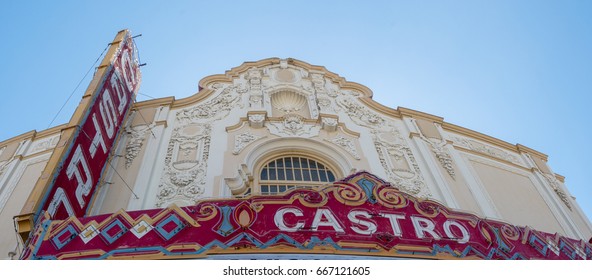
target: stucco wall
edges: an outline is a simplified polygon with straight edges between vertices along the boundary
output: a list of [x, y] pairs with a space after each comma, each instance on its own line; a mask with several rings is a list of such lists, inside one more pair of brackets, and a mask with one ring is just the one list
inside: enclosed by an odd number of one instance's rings
[[[48, 160], [48, 156], [43, 156], [22, 162], [10, 181], [16, 182], [13, 191], [9, 193], [6, 191], [1, 194], [7, 198], [0, 213], [0, 259], [7, 258], [10, 251], [17, 252], [17, 258], [21, 248], [17, 248], [17, 235], [13, 221], [13, 217], [19, 214], [22, 207], [29, 194], [33, 188], [38, 178], [41, 174]], [[8, 185], [7, 188], [12, 186]]]
[[477, 172], [487, 191], [493, 200], [497, 209], [500, 213], [502, 219], [516, 225], [528, 226], [552, 233], [556, 232], [565, 235], [565, 231], [561, 227], [559, 223], [537, 190], [532, 180], [529, 175], [519, 172], [514, 172], [502, 168], [498, 165], [481, 162], [472, 161], [473, 166]]

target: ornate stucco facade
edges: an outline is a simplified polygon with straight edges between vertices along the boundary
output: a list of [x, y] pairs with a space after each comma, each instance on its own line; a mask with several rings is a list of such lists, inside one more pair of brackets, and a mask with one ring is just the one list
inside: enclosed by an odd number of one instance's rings
[[[389, 108], [372, 100], [372, 91], [365, 86], [348, 81], [324, 68], [293, 59], [272, 58], [254, 62], [247, 62], [220, 75], [209, 76], [199, 82], [199, 92], [185, 99], [163, 98], [136, 103], [128, 117], [93, 199], [88, 216], [159, 208], [191, 206], [208, 199], [237, 198], [266, 194], [273, 188], [278, 194], [290, 189], [289, 178], [273, 178], [280, 183], [270, 185], [271, 179], [263, 176], [272, 161], [290, 157], [290, 165], [303, 158], [324, 166], [337, 180], [363, 170], [371, 173], [419, 200], [427, 199], [436, 201], [450, 209], [519, 226], [523, 226], [576, 239], [589, 240], [592, 236], [592, 225], [564, 185], [562, 176], [554, 173], [547, 163], [547, 155], [521, 145], [516, 145], [446, 122], [443, 118], [405, 108]], [[3, 258], [18, 257], [23, 249], [18, 236], [15, 232], [13, 218], [19, 214], [37, 179], [48, 174], [42, 173], [54, 148], [62, 145], [60, 137], [63, 125], [39, 132], [31, 132], [0, 142], [0, 253]]]

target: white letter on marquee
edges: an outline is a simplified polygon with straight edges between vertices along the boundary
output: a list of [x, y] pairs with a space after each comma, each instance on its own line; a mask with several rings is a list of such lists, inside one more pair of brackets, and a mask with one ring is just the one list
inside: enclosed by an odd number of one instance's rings
[[400, 215], [388, 213], [380, 213], [380, 216], [383, 217], [387, 218], [391, 221], [390, 222], [393, 232], [393, 234], [398, 237], [401, 237], [402, 235], [402, 231], [400, 226], [398, 222], [398, 219], [405, 219], [405, 217], [404, 215]]
[[468, 242], [470, 238], [470, 235], [467, 229], [459, 223], [455, 221], [452, 221], [448, 220], [443, 224], [444, 230], [448, 238], [454, 239], [458, 239], [458, 237], [454, 236], [450, 228], [451, 226], [455, 226], [460, 230], [462, 234], [462, 238], [458, 241], [458, 243], [463, 244]]
[[73, 209], [64, 191], [61, 187], [58, 187], [48, 207], [47, 212], [50, 216], [52, 218], [54, 217], [57, 210], [60, 204], [63, 204], [65, 208], [68, 215], [71, 216], [75, 216], [74, 210]]
[[[325, 209], [321, 208], [322, 209], [318, 209], [313, 220], [313, 222], [312, 227], [314, 231], [317, 231], [319, 226], [328, 226], [333, 227], [333, 229], [337, 232], [341, 233], [345, 232], [334, 216], [329, 209]], [[322, 221], [323, 217], [325, 217], [326, 221]]]
[[103, 153], [107, 153], [107, 151], [103, 137], [101, 129], [96, 118], [96, 114], [93, 113], [92, 118], [94, 126], [96, 131], [95, 136], [94, 135], [90, 148], [89, 146], [89, 151], [91, 155], [91, 158], [94, 158], [95, 155], [99, 145], [103, 149]]
[[[66, 172], [69, 179], [72, 179], [73, 174], [75, 176], [78, 184], [75, 191], [76, 197], [78, 201], [81, 208], [83, 208], [86, 203], [84, 200], [83, 196], [87, 196], [89, 194], [92, 187], [92, 178], [85, 158], [82, 152], [80, 145], [78, 145], [70, 162], [68, 165]], [[82, 177], [81, 171], [78, 167], [79, 162], [81, 166], [86, 180], [85, 182]]]
[[[110, 139], [114, 136], [115, 122], [117, 120], [117, 116], [115, 110], [114, 105], [112, 101], [110, 93], [108, 89], [105, 89], [103, 93], [102, 101], [99, 105], [100, 107], [100, 111], [103, 121], [104, 126], [107, 133], [108, 138]], [[104, 111], [106, 106], [106, 112]]]
[[110, 80], [110, 83], [113, 91], [115, 92], [118, 99], [119, 100], [118, 111], [120, 115], [123, 114], [124, 109], [128, 102], [127, 97], [121, 87], [122, 86], [120, 77], [119, 77], [117, 72], [114, 72]]
[[[357, 211], [352, 211], [348, 214], [348, 218], [354, 225], [350, 227], [353, 231], [359, 234], [367, 235], [371, 235], [376, 232], [377, 229], [376, 224], [370, 221], [360, 219], [356, 216], [360, 216], [365, 218], [370, 219], [371, 217], [369, 213], [363, 210], [355, 210]], [[368, 228], [364, 230], [356, 226], [357, 225], [361, 225]]]
[[135, 84], [134, 84], [136, 80], [135, 74], [129, 51], [128, 49], [125, 49], [122, 54], [121, 61], [121, 67], [124, 78], [125, 81], [129, 92], [133, 92], [133, 91]]
[[441, 239], [439, 235], [434, 231], [435, 226], [433, 222], [430, 220], [425, 218], [413, 216], [411, 218], [415, 231], [417, 237], [419, 238], [423, 238], [425, 237], [424, 233], [429, 233], [435, 240], [439, 240]]
[[299, 222], [293, 227], [289, 227], [285, 225], [284, 218], [285, 213], [290, 213], [298, 217], [303, 216], [302, 212], [298, 209], [294, 208], [284, 208], [277, 211], [274, 217], [274, 221], [279, 230], [290, 232], [295, 232], [304, 227], [304, 223], [303, 222]]

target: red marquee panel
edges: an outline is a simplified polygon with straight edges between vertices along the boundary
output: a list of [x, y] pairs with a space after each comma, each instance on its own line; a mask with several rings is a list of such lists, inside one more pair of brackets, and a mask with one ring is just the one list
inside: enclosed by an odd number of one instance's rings
[[461, 258], [488, 259], [592, 259], [592, 245], [585, 242], [492, 220], [483, 219], [471, 214], [451, 210], [434, 201], [417, 199], [401, 191], [369, 173], [361, 172], [327, 186], [311, 189], [298, 189], [280, 196], [253, 196], [243, 199], [206, 200], [194, 206], [123, 212], [91, 217], [71, 217], [65, 220], [51, 220], [48, 216], [39, 223], [28, 246], [22, 256], [23, 259], [106, 259], [203, 258], [213, 254], [271, 253], [321, 254], [448, 259]]
[[135, 45], [128, 31], [119, 44], [108, 67], [98, 85], [90, 84], [94, 89], [88, 110], [79, 124], [69, 150], [58, 167], [55, 178], [44, 197], [43, 205], [40, 210], [45, 211], [53, 219], [65, 219], [71, 216], [81, 217], [85, 215], [102, 173], [118, 135], [120, 129], [132, 103], [140, 84], [140, 78], [139, 63], [137, 59]]

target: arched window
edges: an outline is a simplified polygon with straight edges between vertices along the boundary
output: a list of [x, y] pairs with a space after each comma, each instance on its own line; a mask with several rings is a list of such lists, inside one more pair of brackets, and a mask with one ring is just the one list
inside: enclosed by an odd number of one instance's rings
[[274, 159], [268, 162], [261, 168], [259, 180], [260, 193], [270, 195], [281, 193], [291, 189], [322, 185], [326, 183], [335, 181], [335, 173], [324, 164], [316, 160], [302, 156], [286, 156]]

